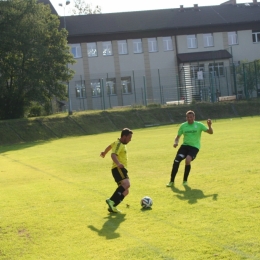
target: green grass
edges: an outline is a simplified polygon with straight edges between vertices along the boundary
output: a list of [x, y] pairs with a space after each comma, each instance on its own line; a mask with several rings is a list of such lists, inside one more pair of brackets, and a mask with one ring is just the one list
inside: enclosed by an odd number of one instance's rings
[[[189, 182], [189, 186], [185, 189], [181, 184], [183, 175], [183, 161], [177, 175], [175, 188], [166, 188], [165, 185], [169, 180], [172, 163], [176, 150], [172, 146], [173, 140], [177, 132], [178, 125], [165, 126], [134, 130], [132, 141], [128, 144], [129, 160], [128, 168], [131, 181], [130, 193], [118, 207], [124, 214], [108, 214], [105, 199], [110, 196], [116, 187], [110, 172], [111, 160], [109, 155], [104, 159], [98, 156], [102, 150], [119, 136], [119, 132], [67, 138], [57, 140], [0, 147], [0, 188], [1, 192], [0, 207], [0, 260], [15, 259], [95, 259], [99, 260], [140, 259], [260, 259], [260, 213], [259, 150], [260, 144], [259, 117], [230, 119], [213, 121], [214, 135], [202, 134], [202, 148], [192, 166]], [[150, 196], [154, 202], [152, 210], [141, 210], [140, 199], [146, 195]]]

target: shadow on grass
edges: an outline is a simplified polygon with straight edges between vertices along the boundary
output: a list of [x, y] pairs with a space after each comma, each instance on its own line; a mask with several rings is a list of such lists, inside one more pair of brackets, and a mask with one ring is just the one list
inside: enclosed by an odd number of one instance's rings
[[13, 144], [0, 146], [0, 155], [5, 153], [9, 151], [16, 151], [29, 148], [36, 146], [43, 145], [52, 141], [54, 140], [47, 140], [49, 141], [44, 140], [42, 141], [31, 142], [25, 143]]
[[174, 193], [179, 193], [175, 196], [181, 200], [185, 200], [188, 201], [189, 204], [193, 204], [197, 203], [199, 199], [203, 199], [205, 198], [212, 197], [212, 200], [217, 200], [218, 194], [213, 194], [205, 195], [202, 190], [197, 189], [193, 189], [187, 185], [184, 186], [185, 190], [181, 190], [175, 187], [173, 187], [171, 188]]
[[141, 208], [140, 210], [144, 212], [152, 210], [152, 207], [147, 207], [149, 208]]
[[89, 228], [93, 231], [98, 232], [96, 233], [100, 236], [106, 237], [106, 239], [115, 239], [120, 237], [120, 234], [116, 232], [117, 229], [122, 222], [125, 221], [125, 215], [127, 214], [123, 214], [111, 213], [104, 219], [108, 219], [107, 220], [103, 225], [101, 229], [99, 229], [93, 226], [94, 225], [89, 225], [88, 228]]

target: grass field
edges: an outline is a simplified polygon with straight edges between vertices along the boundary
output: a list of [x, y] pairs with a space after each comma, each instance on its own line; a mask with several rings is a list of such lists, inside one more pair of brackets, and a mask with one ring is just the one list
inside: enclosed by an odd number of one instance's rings
[[[259, 116], [213, 121], [214, 135], [202, 134], [202, 148], [192, 166], [188, 187], [182, 187], [183, 169], [183, 161], [177, 175], [175, 188], [166, 188], [165, 185], [169, 180], [172, 164], [176, 151], [172, 146], [179, 125], [172, 125], [134, 130], [132, 141], [128, 144], [129, 162], [128, 168], [131, 181], [130, 195], [117, 207], [122, 210], [122, 214], [108, 214], [105, 199], [111, 196], [116, 187], [110, 172], [111, 163], [110, 154], [104, 159], [98, 156], [102, 150], [119, 136], [119, 132], [60, 139], [55, 141], [30, 143], [0, 147], [0, 259], [22, 259], [26, 260], [45, 259], [95, 259], [99, 260], [136, 259], [260, 259], [260, 184], [259, 149], [260, 145]], [[154, 204], [151, 210], [141, 210], [140, 199], [146, 194], [153, 199]]]

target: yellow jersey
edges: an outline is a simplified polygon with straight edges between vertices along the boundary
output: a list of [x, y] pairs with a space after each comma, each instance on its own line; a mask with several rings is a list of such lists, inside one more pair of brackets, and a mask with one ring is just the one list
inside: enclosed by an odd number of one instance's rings
[[[112, 153], [116, 154], [119, 162], [124, 165], [124, 168], [127, 168], [127, 159], [128, 161], [127, 154], [127, 148], [125, 144], [121, 143], [119, 139], [118, 140], [114, 142], [111, 144], [112, 148]], [[112, 169], [117, 167], [113, 160], [112, 167]]]

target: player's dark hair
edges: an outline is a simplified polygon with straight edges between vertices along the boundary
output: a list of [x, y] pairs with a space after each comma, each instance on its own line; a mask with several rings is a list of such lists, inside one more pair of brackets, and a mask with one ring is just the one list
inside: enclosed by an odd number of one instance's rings
[[195, 117], [195, 112], [191, 110], [190, 110], [186, 112], [186, 116], [189, 114], [193, 114]]
[[128, 136], [129, 134], [133, 134], [132, 130], [131, 130], [128, 128], [124, 128], [121, 133], [121, 137], [124, 136]]

